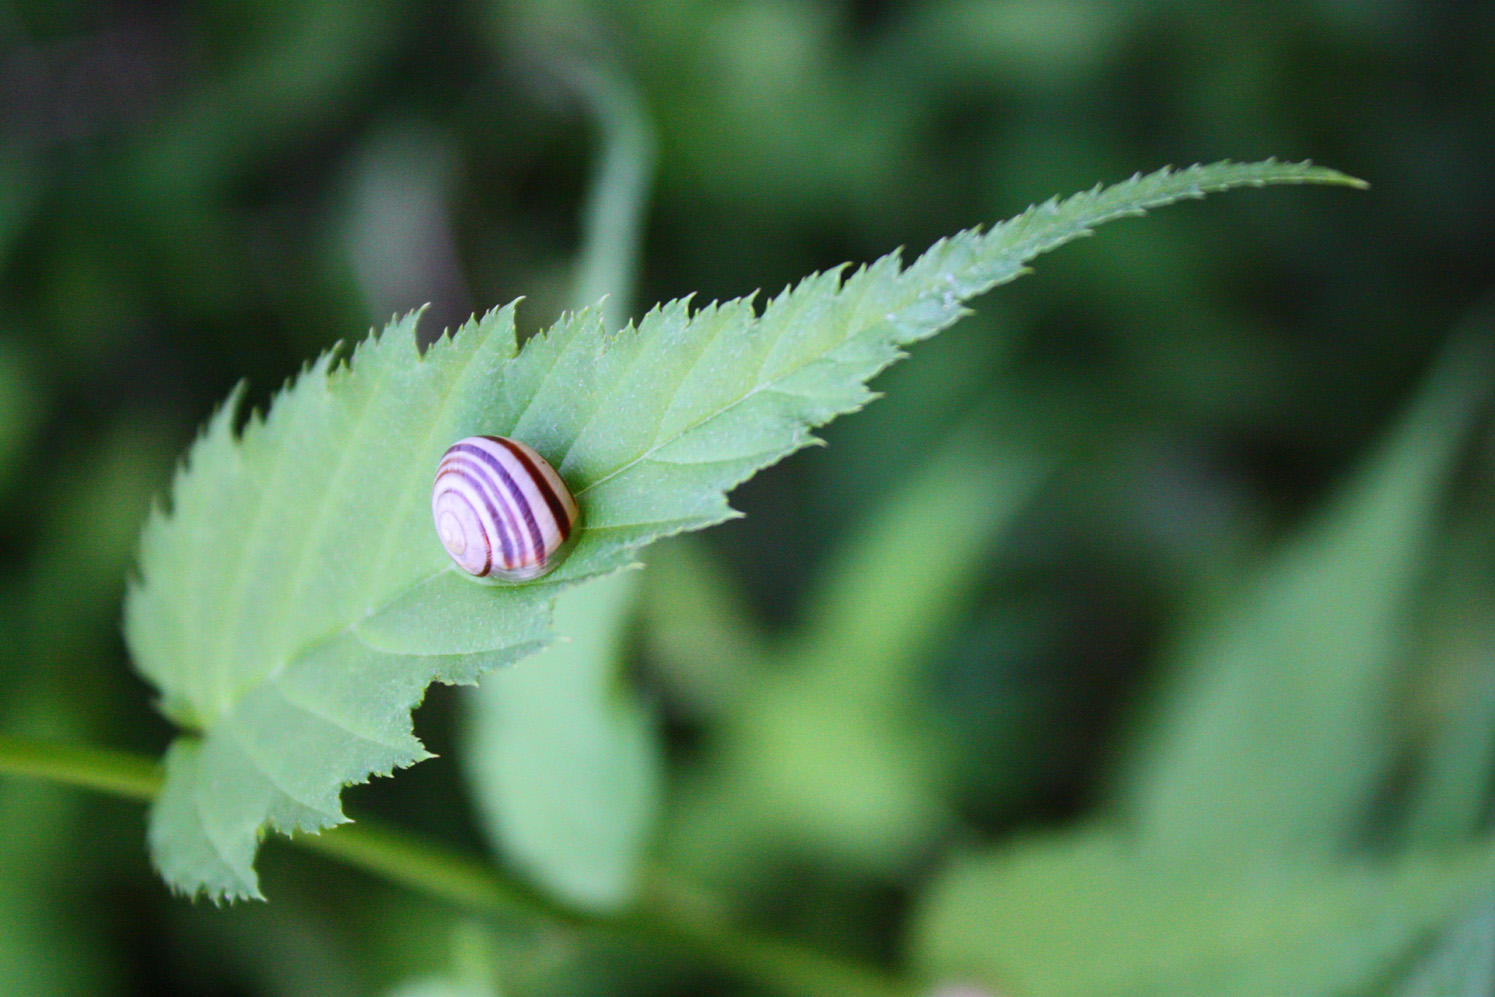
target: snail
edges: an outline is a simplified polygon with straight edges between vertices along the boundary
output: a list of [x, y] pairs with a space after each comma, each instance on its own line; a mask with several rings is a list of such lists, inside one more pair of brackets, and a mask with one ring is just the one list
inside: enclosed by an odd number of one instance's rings
[[564, 482], [547, 461], [524, 443], [498, 436], [471, 436], [458, 441], [445, 452], [438, 466], [432, 497], [433, 518], [439, 538], [454, 562], [472, 576], [515, 582], [536, 579], [553, 569], [564, 556], [579, 520], [579, 507]]

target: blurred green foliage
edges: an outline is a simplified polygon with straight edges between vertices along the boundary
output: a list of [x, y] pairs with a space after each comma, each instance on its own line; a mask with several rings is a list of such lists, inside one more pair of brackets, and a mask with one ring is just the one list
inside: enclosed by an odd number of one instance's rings
[[[1202, 904], [1217, 880], [1161, 881], [1080, 823], [1103, 819], [1238, 847], [1189, 815], [1204, 800], [1258, 815], [1265, 803], [1211, 773], [1293, 773], [1261, 752], [1292, 747], [1318, 763], [1264, 797], [1296, 804], [1336, 857], [1368, 861], [1423, 849], [1454, 879], [1487, 821], [1495, 743], [1495, 444], [1472, 399], [1464, 428], [1404, 452], [1408, 490], [1377, 511], [1342, 498], [1399, 419], [1453, 333], [1488, 342], [1495, 231], [1495, 9], [1491, 5], [1298, 2], [1229, 9], [1162, 2], [551, 3], [370, 3], [8, 4], [0, 26], [0, 730], [159, 752], [169, 735], [125, 662], [116, 624], [137, 524], [194, 428], [240, 378], [260, 402], [317, 351], [427, 300], [433, 329], [523, 294], [522, 322], [537, 330], [573, 300], [583, 204], [606, 134], [578, 94], [577, 65], [629, 79], [654, 135], [655, 189], [626, 301], [733, 297], [1015, 213], [1030, 202], [1171, 162], [1310, 157], [1371, 181], [1369, 194], [1307, 189], [1239, 194], [1118, 226], [1054, 256], [876, 384], [889, 396], [735, 494], [748, 517], [658, 552], [639, 594], [635, 681], [667, 719], [666, 815], [653, 855], [739, 921], [870, 962], [992, 958], [992, 941], [1049, 940], [1040, 969], [1066, 956], [1055, 935], [940, 919], [939, 898], [1027, 889], [1055, 868], [1137, 908], [1120, 926], [1169, 924], [1179, 897]], [[415, 991], [450, 971], [449, 993], [492, 987], [472, 966], [475, 945], [510, 994], [750, 993], [650, 954], [523, 924], [471, 927], [437, 905], [279, 846], [262, 863], [272, 905], [222, 911], [171, 900], [148, 871], [138, 807], [8, 779], [0, 783], [0, 992], [299, 995]], [[478, 850], [482, 839], [446, 757], [349, 793], [350, 807]], [[1429, 935], [1369, 986], [1388, 995], [1485, 992], [1489, 905]], [[1301, 609], [1301, 653], [1208, 668], [1231, 644], [1189, 650], [1255, 584], [1260, 605]], [[434, 689], [416, 729], [440, 755], [457, 751], [455, 695]], [[1317, 966], [1395, 949], [1387, 934], [1364, 933], [1365, 951], [1320, 945]], [[1253, 700], [1282, 740], [1207, 710]], [[1251, 911], [1282, 912], [1281, 871], [1259, 879]], [[1321, 881], [1360, 901], [1386, 894], [1316, 865]], [[1339, 556], [1337, 581], [1304, 581]]]

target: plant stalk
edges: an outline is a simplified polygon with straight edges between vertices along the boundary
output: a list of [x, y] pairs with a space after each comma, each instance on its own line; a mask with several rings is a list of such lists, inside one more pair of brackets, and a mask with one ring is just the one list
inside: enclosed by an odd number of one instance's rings
[[[877, 969], [789, 943], [746, 933], [703, 911], [701, 905], [683, 903], [680, 889], [667, 890], [663, 878], [656, 878], [637, 909], [615, 918], [590, 917], [561, 908], [501, 875], [488, 863], [402, 831], [363, 821], [290, 838], [295, 844], [468, 911], [492, 918], [520, 917], [565, 925], [575, 930], [623, 938], [657, 950], [674, 951], [764, 984], [801, 994], [835, 994], [847, 997], [912, 997], [918, 989]], [[0, 773], [30, 777], [148, 802], [160, 791], [163, 776], [156, 760], [112, 749], [40, 741], [0, 733]]]

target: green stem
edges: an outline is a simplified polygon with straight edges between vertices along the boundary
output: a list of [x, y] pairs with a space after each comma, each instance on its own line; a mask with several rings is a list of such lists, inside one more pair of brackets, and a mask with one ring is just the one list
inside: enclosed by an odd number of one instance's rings
[[499, 918], [517, 915], [566, 924], [581, 930], [617, 936], [659, 949], [668, 948], [760, 981], [802, 993], [902, 997], [914, 993], [914, 988], [878, 971], [788, 943], [747, 934], [705, 914], [699, 904], [689, 905], [669, 897], [662, 879], [652, 884], [651, 895], [632, 913], [616, 918], [592, 918], [557, 908], [535, 894], [506, 880], [483, 862], [405, 832], [375, 826], [361, 820], [356, 824], [293, 839], [297, 844], [478, 914]]
[[583, 244], [571, 293], [571, 308], [580, 309], [601, 302], [604, 325], [609, 332], [617, 332], [632, 314], [631, 295], [636, 282], [642, 222], [650, 191], [654, 157], [654, 135], [640, 95], [629, 85], [627, 75], [595, 60], [578, 61], [561, 59], [551, 63], [553, 70], [576, 90], [600, 128], [603, 146], [595, 176], [591, 179], [582, 221]]
[[798, 994], [861, 995], [865, 997], [911, 997], [922, 989], [875, 968], [768, 937], [748, 934], [720, 920], [704, 917], [655, 902], [644, 902], [636, 912], [604, 926], [657, 946], [663, 940], [703, 961], [734, 971], [742, 977]]
[[[491, 917], [543, 920], [598, 934], [610, 934], [658, 950], [672, 950], [760, 982], [794, 992], [869, 997], [909, 997], [918, 989], [878, 970], [785, 942], [741, 932], [697, 903], [686, 903], [681, 889], [657, 877], [637, 910], [618, 918], [592, 918], [570, 912], [505, 879], [487, 863], [410, 834], [361, 821], [319, 833], [294, 836], [293, 843], [472, 912]], [[34, 777], [149, 802], [160, 790], [163, 775], [155, 760], [109, 749], [36, 741], [0, 733], [0, 773]]]
[[432, 896], [472, 912], [493, 916], [521, 915], [528, 918], [577, 923], [577, 919], [550, 906], [545, 900], [498, 875], [485, 863], [406, 832], [360, 820], [353, 824], [344, 825], [316, 834], [302, 834], [292, 838], [295, 844], [416, 891]]
[[163, 777], [160, 767], [155, 760], [109, 749], [54, 742], [43, 742], [0, 733], [0, 773], [34, 777], [133, 799], [148, 801], [154, 798], [161, 788]]

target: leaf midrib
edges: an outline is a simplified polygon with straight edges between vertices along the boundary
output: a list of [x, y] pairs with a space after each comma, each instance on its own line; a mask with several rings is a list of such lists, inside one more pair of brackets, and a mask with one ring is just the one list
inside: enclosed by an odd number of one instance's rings
[[[754, 386], [726, 404], [663, 439], [656, 438], [655, 443], [638, 455], [576, 492], [577, 498], [651, 457], [657, 452], [756, 396], [813, 364], [819, 362], [836, 349], [858, 338], [877, 326], [889, 322], [890, 316], [907, 309], [922, 293], [911, 294], [889, 313], [843, 336], [832, 345], [801, 362], [766, 380], [760, 380]], [[698, 367], [717, 337], [731, 331], [725, 327], [706, 344], [674, 389], [671, 398], [672, 403]], [[759, 363], [760, 373], [772, 358], [770, 349]], [[833, 295], [843, 294], [849, 277], [841, 281]], [[901, 279], [907, 272], [907, 268], [901, 268], [896, 279]], [[752, 322], [762, 323], [764, 315], [755, 315]], [[781, 392], [792, 397], [801, 397], [797, 392]], [[588, 424], [597, 417], [594, 412], [588, 419]], [[775, 342], [782, 340], [782, 332]], [[805, 279], [813, 280], [818, 274]]]

